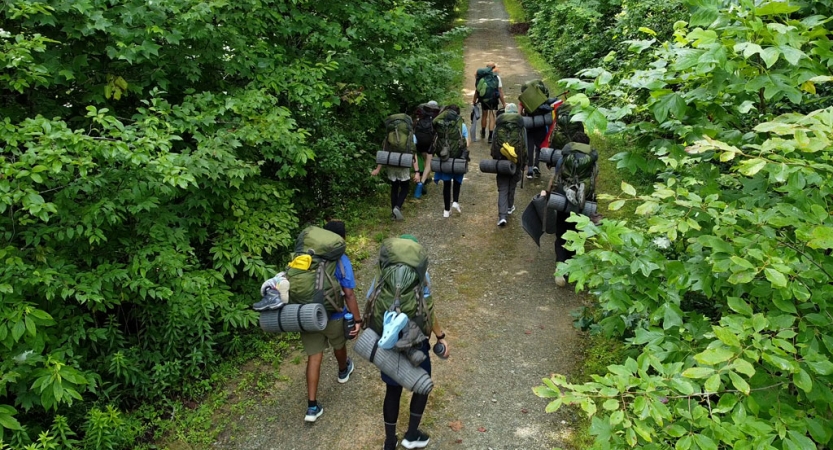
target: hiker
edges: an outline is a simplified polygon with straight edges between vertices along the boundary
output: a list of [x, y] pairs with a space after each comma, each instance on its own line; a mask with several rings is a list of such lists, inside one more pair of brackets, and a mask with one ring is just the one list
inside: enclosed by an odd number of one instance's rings
[[[301, 332], [300, 335], [307, 358], [306, 378], [308, 395], [308, 404], [304, 421], [315, 422], [323, 413], [323, 407], [317, 400], [317, 393], [324, 351], [331, 345], [338, 364], [338, 374], [337, 381], [342, 384], [347, 382], [354, 369], [353, 361], [347, 356], [346, 341], [343, 326], [343, 318], [346, 312], [351, 312], [355, 318], [361, 317], [354, 291], [356, 284], [351, 262], [344, 252], [346, 230], [344, 222], [332, 219], [323, 228], [311, 227], [305, 230], [296, 242], [296, 254], [309, 252], [298, 243], [305, 244], [304, 236], [311, 236], [310, 241], [323, 242], [322, 246], [312, 251], [325, 259], [318, 263], [323, 264], [329, 252], [341, 253], [335, 260], [326, 262], [335, 265], [334, 276], [339, 286], [328, 286], [329, 282], [325, 280], [325, 304], [328, 308], [329, 318], [325, 329], [320, 332]], [[286, 273], [290, 283], [289, 287], [291, 301], [299, 303], [298, 288], [303, 282], [294, 277], [291, 267]], [[278, 277], [265, 281], [261, 289], [262, 295], [268, 289], [278, 289]], [[361, 320], [357, 320], [351, 335], [356, 336], [360, 328]], [[322, 269], [326, 276], [321, 276], [326, 280], [332, 279], [326, 269]], [[319, 275], [312, 274], [312, 284]]]
[[440, 112], [440, 107], [436, 101], [432, 100], [424, 104], [418, 106], [414, 114], [414, 134], [417, 140], [416, 147], [418, 162], [418, 170], [420, 173], [420, 182], [417, 183], [414, 196], [417, 198], [427, 194], [427, 186], [425, 185], [431, 170], [432, 147], [435, 137], [435, 133], [433, 125], [433, 121]]
[[[415, 154], [416, 150], [417, 138], [413, 130], [411, 117], [406, 114], [395, 114], [388, 117], [385, 121], [387, 136], [383, 144], [382, 150], [397, 153], [409, 153], [413, 155], [412, 167], [415, 173], [413, 179], [417, 184], [421, 181], [418, 162]], [[391, 183], [391, 191], [390, 195], [392, 212], [391, 219], [398, 221], [405, 219], [401, 211], [410, 188], [410, 167], [386, 166], [387, 177]], [[371, 172], [371, 176], [377, 176], [384, 165], [378, 164]]]
[[[571, 206], [567, 211], [560, 211], [555, 214], [555, 233], [556, 237], [554, 245], [557, 265], [565, 262], [574, 256], [575, 252], [564, 247], [566, 241], [564, 236], [567, 231], [576, 231], [576, 223], [565, 220], [573, 213], [582, 213], [586, 201], [595, 201], [595, 188], [598, 175], [597, 152], [590, 145], [590, 138], [582, 131], [577, 131], [572, 136], [572, 142], [567, 143], [563, 149], [564, 155], [554, 169], [552, 189], [550, 194], [545, 190], [540, 191], [542, 196], [557, 194], [564, 195]], [[562, 275], [556, 275], [555, 280], [557, 287], [562, 287], [566, 286], [566, 278]], [[597, 224], [601, 216], [594, 214], [590, 218]]]
[[[440, 153], [437, 157], [443, 161], [456, 158], [470, 160], [467, 148], [470, 143], [468, 129], [461, 115], [459, 105], [449, 105], [443, 109], [434, 121], [436, 132], [436, 139], [433, 152]], [[443, 182], [443, 197], [444, 205], [443, 218], [449, 218], [452, 208], [460, 213], [459, 197], [462, 183], [465, 173], [456, 174], [436, 171], [434, 178], [435, 183]], [[452, 189], [453, 191], [453, 203], [452, 200]]]
[[504, 227], [507, 223], [507, 217], [515, 211], [514, 199], [516, 187], [522, 176], [522, 166], [526, 160], [525, 130], [522, 117], [519, 113], [517, 105], [513, 103], [506, 104], [505, 112], [497, 118], [495, 128], [495, 136], [490, 148], [490, 152], [493, 159], [507, 159], [518, 165], [513, 175], [509, 175], [498, 173], [496, 177], [498, 192], [498, 227]]
[[[543, 82], [543, 81], [535, 79], [524, 83], [521, 88], [521, 94], [519, 97], [519, 106], [523, 116], [531, 118], [543, 119], [540, 116], [552, 115], [553, 110], [549, 103], [549, 90]], [[526, 178], [531, 179], [535, 176], [540, 176], [539, 161], [540, 149], [545, 146], [546, 139], [548, 135], [549, 128], [541, 119], [541, 125], [531, 127], [527, 126], [527, 142], [529, 146], [528, 153]]]
[[476, 75], [476, 88], [473, 95], [472, 102], [473, 105], [480, 103], [482, 109], [480, 138], [485, 138], [485, 132], [488, 125], [489, 132], [488, 143], [492, 142], [494, 129], [496, 122], [496, 113], [499, 104], [505, 106], [504, 94], [502, 87], [502, 81], [499, 75], [499, 70], [497, 66], [494, 62], [488, 62], [485, 68], [478, 69]]
[[[380, 251], [379, 271], [368, 292], [368, 302], [365, 308], [366, 325], [380, 336], [384, 335], [384, 320], [386, 312], [400, 312], [407, 315], [409, 324], [414, 324], [418, 329], [420, 336], [425, 339], [411, 349], [423, 354], [424, 358], [418, 365], [431, 375], [431, 364], [429, 355], [430, 337], [432, 333], [444, 349], [439, 355], [442, 359], [449, 356], [449, 346], [436, 315], [433, 300], [430, 294], [430, 278], [427, 272], [427, 254], [414, 236], [406, 234], [400, 237], [385, 240]], [[395, 449], [398, 443], [396, 431], [403, 387], [382, 371], [381, 378], [386, 385], [386, 392], [383, 407], [383, 414], [385, 433], [384, 449], [389, 450]], [[429, 436], [420, 430], [419, 426], [428, 400], [428, 395], [413, 393], [410, 402], [410, 416], [407, 430], [400, 445], [408, 449], [425, 448], [429, 442]], [[398, 261], [410, 261], [412, 266]], [[400, 289], [403, 284], [407, 289]], [[395, 292], [401, 293], [397, 298]]]

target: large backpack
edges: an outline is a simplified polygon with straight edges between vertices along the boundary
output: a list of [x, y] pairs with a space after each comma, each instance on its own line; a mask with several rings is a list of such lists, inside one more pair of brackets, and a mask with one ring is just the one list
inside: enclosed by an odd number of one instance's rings
[[377, 274], [373, 282], [373, 287], [364, 310], [364, 319], [365, 327], [369, 327], [381, 336], [383, 331], [384, 312], [397, 310], [416, 323], [426, 336], [430, 335], [431, 328], [433, 301], [424, 297], [424, 289], [427, 283], [427, 271], [428, 261], [427, 252], [420, 244], [408, 239], [398, 238], [391, 238], [384, 240], [381, 247]]
[[538, 108], [546, 103], [549, 97], [549, 90], [543, 82], [542, 80], [536, 79], [537, 80], [526, 81], [521, 87], [521, 95], [518, 97], [527, 115], [535, 115], [546, 112], [544, 111], [538, 111]]
[[557, 149], [562, 149], [568, 143], [572, 142], [575, 135], [579, 131], [584, 132], [584, 127], [582, 122], [571, 122], [571, 108], [567, 105], [563, 104], [556, 109], [556, 115], [555, 126], [550, 134], [548, 142], [550, 148]]
[[413, 123], [411, 117], [406, 114], [394, 114], [389, 116], [385, 119], [386, 137], [385, 141], [383, 145], [383, 150], [390, 152], [407, 153], [414, 153], [415, 149]]
[[556, 164], [554, 188], [556, 192], [566, 196], [570, 204], [570, 211], [580, 212], [584, 210], [584, 205], [586, 201], [595, 199], [595, 183], [598, 172], [597, 160], [598, 152], [588, 144], [569, 142], [562, 148], [562, 156]]
[[467, 147], [467, 142], [462, 133], [463, 119], [457, 112], [451, 109], [446, 109], [435, 118], [433, 123], [436, 135], [433, 146], [435, 155], [439, 157], [441, 161], [445, 161], [451, 158], [461, 158]]
[[430, 106], [426, 103], [418, 106], [414, 114], [414, 134], [416, 137], [418, 146], [428, 146], [432, 144], [434, 139], [435, 134], [433, 125], [433, 121], [439, 113], [439, 108]]
[[499, 81], [497, 76], [490, 67], [478, 69], [476, 73], [476, 88], [480, 101], [488, 102], [500, 97], [499, 89]]
[[515, 148], [515, 152], [518, 157], [518, 161], [522, 162], [526, 162], [526, 130], [524, 126], [523, 118], [520, 114], [514, 113], [503, 113], [497, 117], [490, 152], [493, 159], [507, 159], [501, 154], [500, 150], [505, 142]]
[[342, 311], [344, 303], [341, 287], [335, 276], [336, 267], [341, 264], [340, 259], [345, 252], [346, 244], [343, 238], [337, 234], [319, 227], [311, 226], [302, 231], [297, 238], [292, 262], [287, 267], [286, 276], [290, 284], [289, 302], [299, 304], [318, 303], [323, 304], [329, 313]]

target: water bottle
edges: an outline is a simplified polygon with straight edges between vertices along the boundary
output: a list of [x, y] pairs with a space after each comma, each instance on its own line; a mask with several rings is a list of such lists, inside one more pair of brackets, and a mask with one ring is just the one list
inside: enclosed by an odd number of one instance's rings
[[442, 359], [446, 359], [448, 358], [442, 355], [445, 353], [446, 349], [445, 345], [439, 342], [438, 342], [433, 346], [433, 350], [436, 355]]
[[347, 340], [352, 340], [355, 336], [349, 336], [354, 328], [355, 324], [354, 317], [351, 312], [344, 315], [344, 335]]
[[423, 182], [418, 182], [420, 183], [417, 183], [414, 193], [414, 197], [417, 199], [419, 199], [422, 195]]

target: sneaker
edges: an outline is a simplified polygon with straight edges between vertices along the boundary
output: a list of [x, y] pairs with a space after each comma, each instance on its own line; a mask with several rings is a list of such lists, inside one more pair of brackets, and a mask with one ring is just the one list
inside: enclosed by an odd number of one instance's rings
[[485, 138], [485, 128], [481, 128], [480, 134], [480, 138], [482, 139]]
[[316, 402], [316, 406], [308, 407], [304, 421], [312, 423], [316, 421], [323, 413], [323, 408], [320, 404]]
[[533, 166], [533, 168], [532, 170], [534, 174], [536, 177], [540, 177], [540, 170], [537, 166]]
[[276, 310], [281, 308], [285, 305], [281, 300], [280, 296], [275, 290], [269, 289], [266, 296], [263, 297], [262, 300], [256, 303], [252, 306], [255, 311]]
[[507, 212], [507, 214], [512, 214], [516, 211], [516, 207], [513, 205]]
[[500, 219], [497, 224], [498, 227], [504, 227], [507, 223], [506, 219]]
[[404, 220], [404, 217], [399, 207], [394, 207], [392, 211], [392, 215], [393, 214], [395, 220]]
[[398, 438], [394, 437], [393, 439], [386, 439], [384, 443], [383, 450], [395, 450], [398, 444]]
[[454, 209], [459, 213], [461, 213], [461, 208], [458, 202], [453, 202], [451, 206], [452, 206], [453, 210]]
[[566, 281], [565, 277], [561, 275], [557, 275], [556, 277], [555, 275], [555, 282], [558, 287], [562, 287], [566, 286]]
[[401, 443], [402, 446], [408, 449], [425, 448], [429, 442], [429, 436], [421, 431], [417, 430], [414, 434], [414, 436], [410, 436], [406, 434]]
[[528, 170], [526, 176], [527, 179], [532, 179], [533, 177], [533, 172], [532, 170]]
[[445, 218], [449, 218], [450, 216], [450, 210], [444, 210], [443, 213], [443, 217]]
[[339, 369], [338, 376], [338, 382], [342, 384], [346, 383], [349, 380], [350, 376], [354, 369], [354, 365], [351, 359], [348, 356], [347, 363], [347, 367], [343, 371]]

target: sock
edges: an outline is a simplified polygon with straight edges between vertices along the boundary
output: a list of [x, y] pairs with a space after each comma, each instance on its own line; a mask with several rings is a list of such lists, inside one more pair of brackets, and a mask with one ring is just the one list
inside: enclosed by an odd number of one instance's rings
[[413, 394], [411, 399], [409, 424], [406, 436], [412, 438], [416, 437], [417, 431], [422, 418], [422, 414], [426, 407], [428, 399], [428, 395]]
[[308, 400], [308, 407], [313, 407], [317, 405], [317, 400]]

